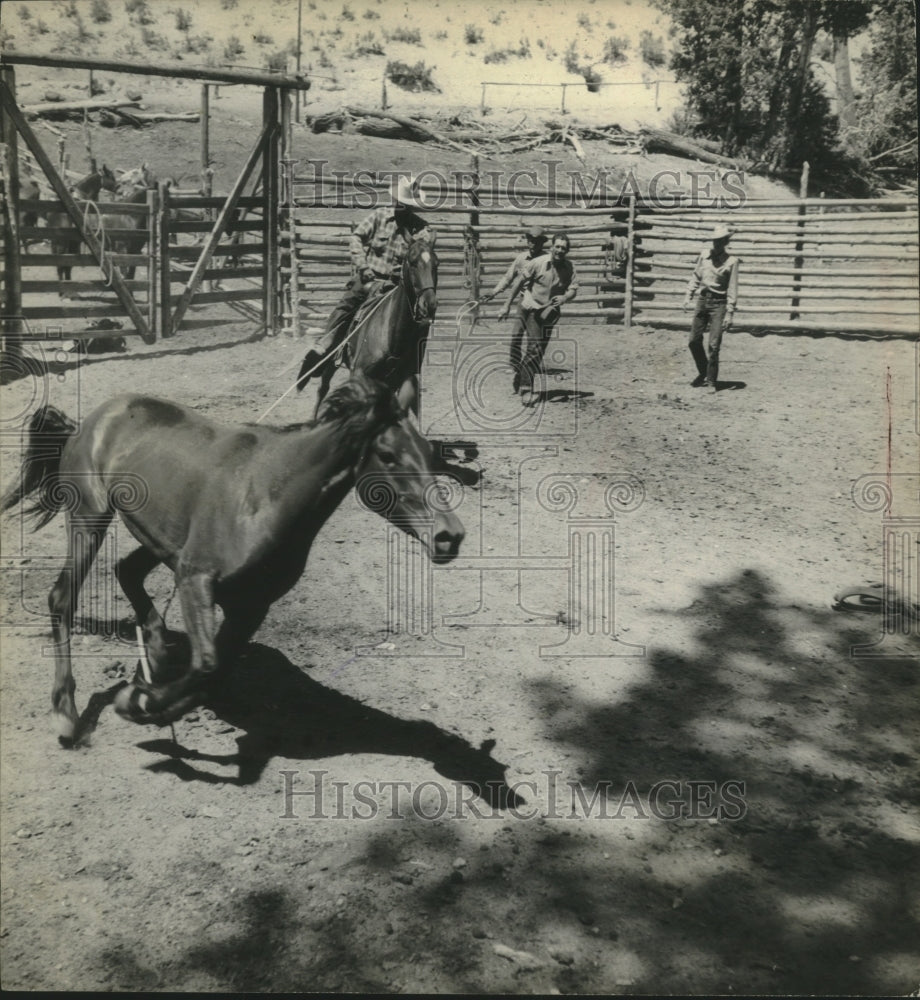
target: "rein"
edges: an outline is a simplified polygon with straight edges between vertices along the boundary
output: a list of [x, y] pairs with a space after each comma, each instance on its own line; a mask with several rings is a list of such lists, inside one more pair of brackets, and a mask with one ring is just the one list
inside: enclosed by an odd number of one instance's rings
[[[376, 311], [397, 289], [393, 288], [383, 296], [370, 308], [365, 316], [353, 328], [337, 347], [336, 352], [357, 334]], [[292, 385], [281, 394], [255, 422], [260, 423], [269, 415], [280, 402], [296, 389], [301, 378], [297, 378]], [[329, 359], [325, 356], [304, 374], [304, 378], [308, 378], [326, 363]], [[296, 361], [285, 368], [285, 372], [294, 365]]]

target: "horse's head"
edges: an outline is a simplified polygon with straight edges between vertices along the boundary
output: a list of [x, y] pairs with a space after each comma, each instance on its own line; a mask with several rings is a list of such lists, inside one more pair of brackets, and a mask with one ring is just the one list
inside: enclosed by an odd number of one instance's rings
[[78, 199], [91, 200], [95, 201], [103, 187], [104, 183], [104, 178], [102, 174], [95, 169], [72, 185], [71, 190]]
[[117, 189], [120, 201], [142, 200], [147, 190], [156, 185], [156, 178], [146, 163], [129, 171], [119, 171], [117, 182]]
[[101, 189], [113, 193], [118, 190], [118, 181], [113, 171], [107, 165], [103, 164], [101, 171]]
[[436, 294], [437, 282], [438, 259], [434, 249], [434, 235], [429, 238], [413, 240], [410, 244], [403, 265], [402, 282], [410, 301], [414, 319], [420, 323], [426, 323], [434, 320], [438, 302]]
[[397, 421], [385, 425], [376, 435], [365, 450], [357, 471], [356, 490], [361, 503], [420, 541], [426, 547], [433, 562], [440, 564], [448, 563], [456, 557], [465, 535], [464, 525], [452, 511], [457, 505], [460, 486], [455, 480], [436, 479], [436, 464], [432, 446], [403, 413]]

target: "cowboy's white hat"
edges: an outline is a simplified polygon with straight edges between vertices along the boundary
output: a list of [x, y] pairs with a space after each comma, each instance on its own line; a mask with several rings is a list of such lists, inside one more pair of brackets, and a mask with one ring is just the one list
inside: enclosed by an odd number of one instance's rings
[[425, 201], [417, 179], [400, 176], [393, 191], [394, 201], [404, 206], [422, 209], [429, 207]]
[[732, 233], [729, 227], [725, 225], [717, 225], [713, 230], [711, 237], [712, 241], [730, 239], [732, 235]]

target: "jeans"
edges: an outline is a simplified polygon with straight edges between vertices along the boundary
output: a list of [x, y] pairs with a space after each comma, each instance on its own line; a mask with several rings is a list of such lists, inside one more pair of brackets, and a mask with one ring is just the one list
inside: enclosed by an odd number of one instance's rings
[[525, 325], [519, 310], [513, 322], [509, 352], [509, 358], [511, 366], [516, 375], [519, 373], [523, 356], [523, 344], [525, 333]]
[[[716, 384], [719, 367], [719, 357], [727, 302], [724, 298], [717, 298], [703, 292], [699, 298], [692, 323], [689, 342], [689, 347], [700, 376], [704, 378], [708, 384]], [[708, 329], [708, 354], [703, 345], [703, 333]]]
[[518, 321], [523, 327], [527, 338], [526, 348], [518, 368], [521, 389], [532, 389], [533, 381], [536, 375], [542, 371], [543, 357], [552, 332], [560, 317], [560, 310], [526, 309], [523, 306], [519, 308]]
[[314, 349], [324, 355], [337, 347], [345, 337], [358, 310], [368, 297], [371, 288], [370, 284], [365, 285], [359, 277], [353, 277], [346, 285], [346, 290], [342, 298], [331, 313], [324, 332], [314, 343]]

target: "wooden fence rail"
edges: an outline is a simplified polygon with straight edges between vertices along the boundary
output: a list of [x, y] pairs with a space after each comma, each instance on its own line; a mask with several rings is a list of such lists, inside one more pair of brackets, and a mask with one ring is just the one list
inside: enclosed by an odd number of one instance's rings
[[[778, 199], [753, 201], [731, 208], [680, 204], [672, 208], [644, 203], [628, 195], [624, 201], [605, 205], [600, 197], [573, 197], [572, 192], [505, 188], [500, 198], [492, 187], [480, 186], [475, 168], [459, 184], [421, 189], [440, 200], [424, 217], [438, 231], [441, 315], [450, 316], [480, 289], [491, 289], [524, 245], [522, 226], [540, 224], [550, 233], [566, 230], [573, 242], [570, 257], [579, 273], [580, 295], [564, 310], [567, 317], [598, 322], [686, 327], [690, 319], [682, 307], [688, 279], [714, 225], [728, 223], [735, 231], [731, 252], [741, 259], [739, 301], [734, 323], [737, 329], [818, 330], [913, 335], [920, 333], [918, 306], [918, 202], [913, 199]], [[386, 183], [351, 183], [343, 176], [311, 178], [292, 175], [293, 199], [290, 244], [293, 248], [293, 279], [306, 322], [313, 327], [334, 307], [352, 270], [348, 246], [350, 231], [370, 210], [369, 193], [387, 205]], [[627, 260], [616, 262], [612, 253], [614, 237], [626, 237]], [[496, 319], [501, 302], [476, 308], [479, 319]], [[531, 203], [521, 208], [524, 193]]]

